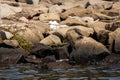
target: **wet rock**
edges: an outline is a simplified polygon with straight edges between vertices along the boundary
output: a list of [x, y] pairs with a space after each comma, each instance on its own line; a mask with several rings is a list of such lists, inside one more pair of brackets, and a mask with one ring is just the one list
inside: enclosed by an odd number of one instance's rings
[[108, 56], [103, 60], [102, 60], [100, 64], [105, 65], [120, 65], [120, 55], [118, 54], [112, 54]]
[[0, 50], [0, 63], [3, 64], [16, 64], [17, 63], [29, 53], [24, 50], [19, 48], [11, 49], [13, 48], [5, 48], [1, 47]]
[[45, 68], [50, 69], [66, 69], [71, 68], [71, 65], [64, 61], [60, 62], [52, 62], [42, 66], [43, 69], [47, 69]]
[[56, 59], [54, 55], [49, 55], [51, 56], [46, 56], [46, 57], [41, 59], [42, 63], [44, 64], [45, 63], [56, 62]]
[[109, 45], [110, 43], [109, 49], [114, 53], [119, 53], [120, 55], [120, 44], [119, 46], [120, 40], [119, 41], [120, 33], [120, 28], [117, 29], [113, 32], [109, 33]]
[[60, 21], [60, 16], [56, 13], [44, 13], [46, 14], [41, 14], [39, 17], [40, 21], [50, 21], [54, 20], [55, 21]]
[[31, 48], [31, 49], [30, 53], [37, 56], [39, 58], [43, 58], [50, 55], [54, 55], [51, 49], [53, 49], [51, 47], [40, 43], [38, 44]]
[[49, 58], [50, 60], [52, 56], [53, 57], [54, 55], [55, 59], [59, 60], [60, 59], [68, 59], [69, 55], [68, 52], [67, 48], [68, 50], [67, 46], [68, 48], [68, 45], [64, 45], [58, 46], [59, 45], [55, 46], [57, 45], [51, 46], [52, 47], [39, 43], [41, 44], [38, 44], [32, 48], [31, 49], [31, 54], [35, 55], [37, 58], [42, 58], [42, 62], [46, 62]]
[[58, 55], [56, 58], [57, 60], [62, 59], [68, 59], [69, 57], [68, 48], [68, 44], [62, 44], [64, 45], [55, 46], [53, 47], [52, 45], [52, 49], [55, 54], [59, 54]]
[[62, 43], [60, 39], [60, 38], [55, 35], [49, 35], [49, 36], [40, 41], [40, 43], [47, 45], [54, 45], [52, 44], [58, 45]]
[[25, 57], [25, 61], [28, 63], [32, 63], [39, 64], [42, 62], [40, 58], [38, 58], [34, 55], [27, 55], [29, 56]]
[[73, 41], [74, 45], [73, 48], [74, 48], [71, 54], [70, 55], [70, 60], [76, 61], [76, 63], [81, 64], [88, 64], [97, 63], [95, 62], [99, 61], [103, 59], [110, 54], [110, 53], [104, 45], [100, 43], [89, 37], [84, 37], [82, 38], [81, 38], [75, 41]]

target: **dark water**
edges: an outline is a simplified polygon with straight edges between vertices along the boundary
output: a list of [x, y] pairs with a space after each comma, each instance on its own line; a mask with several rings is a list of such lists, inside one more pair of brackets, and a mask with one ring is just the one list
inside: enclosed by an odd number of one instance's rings
[[113, 66], [109, 67], [105, 66], [92, 66], [86, 67], [76, 66], [71, 67], [73, 68], [67, 69], [59, 69], [47, 70], [41, 69], [40, 65], [26, 64], [18, 64], [16, 65], [0, 65], [0, 80], [120, 80], [120, 66]]

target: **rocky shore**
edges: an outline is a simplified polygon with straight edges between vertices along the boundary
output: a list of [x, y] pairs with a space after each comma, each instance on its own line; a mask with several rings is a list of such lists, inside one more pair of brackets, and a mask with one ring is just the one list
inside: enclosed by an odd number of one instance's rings
[[82, 65], [116, 65], [120, 65], [120, 1], [118, 0], [63, 0], [37, 0], [40, 2], [35, 2], [32, 0], [4, 0], [2, 1], [1, 2], [1, 10], [0, 14], [2, 19], [0, 26], [0, 63], [3, 64], [10, 64], [25, 63], [42, 64], [42, 67], [51, 69], [52, 68], [68, 68], [72, 66], [77, 64]]

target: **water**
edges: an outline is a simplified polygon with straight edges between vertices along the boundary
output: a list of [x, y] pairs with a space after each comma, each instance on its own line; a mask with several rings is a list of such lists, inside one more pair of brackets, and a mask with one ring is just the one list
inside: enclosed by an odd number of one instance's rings
[[17, 64], [15, 65], [0, 65], [0, 80], [120, 80], [120, 66], [108, 66], [110, 67], [104, 66], [90, 66], [86, 67], [76, 66], [71, 67], [73, 68], [67, 69], [57, 69], [49, 70], [41, 69], [40, 65], [26, 64]]

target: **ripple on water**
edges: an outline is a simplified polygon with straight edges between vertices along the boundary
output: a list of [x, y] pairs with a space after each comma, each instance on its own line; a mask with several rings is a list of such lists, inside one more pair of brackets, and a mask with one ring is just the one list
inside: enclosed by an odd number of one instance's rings
[[15, 65], [10, 65], [0, 66], [0, 80], [120, 80], [120, 67], [118, 66], [109, 67], [103, 66], [90, 66], [86, 67], [76, 66], [71, 67], [73, 68], [67, 69], [58, 69], [46, 70], [42, 70], [39, 65], [23, 64], [19, 64]]

